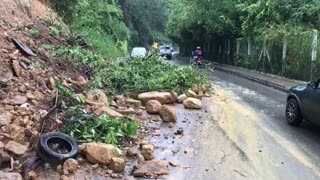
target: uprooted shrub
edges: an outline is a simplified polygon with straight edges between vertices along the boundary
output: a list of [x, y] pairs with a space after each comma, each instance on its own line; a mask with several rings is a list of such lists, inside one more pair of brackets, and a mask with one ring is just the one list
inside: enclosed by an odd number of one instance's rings
[[119, 58], [111, 60], [106, 60], [100, 55], [90, 51], [78, 48], [79, 47], [73, 48], [60, 47], [44, 46], [46, 48], [54, 51], [53, 55], [58, 57], [65, 55], [70, 59], [77, 63], [81, 67], [88, 66], [95, 72], [91, 80], [92, 88], [103, 88], [108, 90], [111, 94], [131, 92], [160, 91], [173, 91], [181, 93], [192, 87], [196, 84], [204, 85], [207, 80], [206, 74], [195, 69], [189, 66], [182, 67], [171, 65], [165, 61], [159, 60], [159, 58], [155, 55], [148, 58], [135, 58], [131, 59], [123, 58]]
[[72, 137], [76, 140], [82, 142], [89, 142], [93, 141], [106, 143], [111, 144], [118, 145], [124, 137], [131, 136], [136, 136], [137, 132], [138, 123], [133, 121], [129, 118], [124, 118], [120, 119], [116, 118], [111, 118], [105, 115], [99, 117], [87, 111], [85, 108], [84, 100], [79, 97], [74, 96], [74, 92], [60, 84], [58, 84], [58, 89], [60, 97], [61, 103], [67, 106], [65, 113], [65, 122], [62, 131]]

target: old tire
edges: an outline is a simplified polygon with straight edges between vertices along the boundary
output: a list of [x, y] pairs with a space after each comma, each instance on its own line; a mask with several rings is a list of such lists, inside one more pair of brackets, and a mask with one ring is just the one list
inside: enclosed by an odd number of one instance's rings
[[[76, 158], [79, 152], [79, 148], [77, 144], [72, 138], [67, 135], [62, 133], [52, 132], [53, 133], [48, 133], [42, 136], [41, 137], [36, 148], [38, 156], [44, 161], [49, 163], [55, 165], [63, 164], [67, 159], [72, 158]], [[51, 149], [49, 146], [50, 143], [58, 144], [61, 147], [65, 148], [68, 152], [67, 154], [63, 153], [59, 153]]]
[[289, 124], [293, 126], [299, 126], [302, 122], [302, 117], [301, 113], [300, 108], [297, 101], [295, 99], [291, 99], [287, 102], [286, 111], [286, 117], [288, 124]]

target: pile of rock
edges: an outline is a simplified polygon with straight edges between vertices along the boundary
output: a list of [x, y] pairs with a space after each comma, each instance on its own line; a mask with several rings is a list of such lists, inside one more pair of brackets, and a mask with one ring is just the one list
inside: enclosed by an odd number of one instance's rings
[[140, 153], [138, 149], [134, 148], [129, 148], [126, 153], [127, 156], [133, 158], [131, 157], [135, 157], [138, 159], [138, 163], [135, 168], [133, 172], [133, 175], [137, 177], [143, 177], [148, 176], [155, 177], [169, 174], [168, 168], [165, 162], [164, 162], [160, 160], [156, 160], [154, 154], [154, 146], [150, 145], [143, 141], [143, 142], [140, 143]]

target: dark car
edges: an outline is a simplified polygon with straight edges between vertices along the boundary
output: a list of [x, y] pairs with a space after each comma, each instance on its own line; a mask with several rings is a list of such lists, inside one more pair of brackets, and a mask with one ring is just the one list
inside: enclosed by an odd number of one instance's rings
[[320, 79], [317, 81], [312, 81], [307, 84], [308, 85], [303, 85], [292, 87], [289, 91], [287, 99], [286, 114], [286, 118], [289, 124], [295, 126], [299, 126], [304, 118], [304, 120], [306, 120], [310, 121], [318, 125], [320, 125], [320, 119], [319, 121], [320, 113], [320, 89], [319, 85], [320, 83]]

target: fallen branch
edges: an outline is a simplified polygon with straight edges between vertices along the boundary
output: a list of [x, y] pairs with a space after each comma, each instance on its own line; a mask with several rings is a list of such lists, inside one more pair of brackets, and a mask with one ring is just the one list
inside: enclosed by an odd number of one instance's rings
[[235, 172], [239, 174], [244, 177], [248, 177], [247, 176], [238, 171], [234, 169], [234, 173]]

